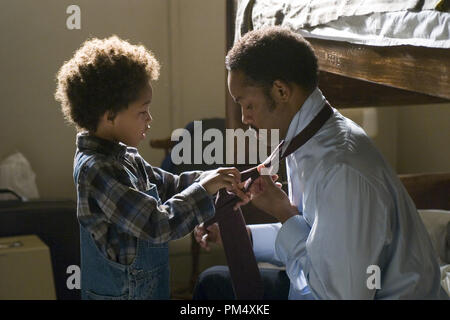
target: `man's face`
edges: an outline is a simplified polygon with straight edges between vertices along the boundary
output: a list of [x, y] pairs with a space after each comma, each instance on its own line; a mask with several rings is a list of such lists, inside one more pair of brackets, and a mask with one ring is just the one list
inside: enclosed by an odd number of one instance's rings
[[250, 126], [258, 132], [259, 129], [268, 129], [268, 138], [270, 135], [270, 129], [279, 129], [279, 125], [277, 123], [277, 106], [275, 102], [271, 97], [269, 92], [265, 92], [264, 88], [247, 84], [245, 74], [241, 71], [230, 71], [228, 75], [228, 83], [229, 91], [235, 102], [241, 106], [242, 118], [243, 123]]
[[129, 104], [128, 108], [118, 113], [114, 119], [113, 134], [114, 140], [123, 142], [127, 145], [134, 147], [137, 147], [140, 142], [146, 137], [146, 133], [152, 120], [149, 110], [149, 108], [152, 98], [152, 88], [150, 84], [147, 84], [141, 91], [137, 99], [133, 102]]

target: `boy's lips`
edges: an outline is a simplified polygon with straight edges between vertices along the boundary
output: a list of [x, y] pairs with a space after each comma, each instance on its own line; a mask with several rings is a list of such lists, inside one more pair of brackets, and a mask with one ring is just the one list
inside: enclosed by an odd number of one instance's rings
[[150, 125], [146, 125], [148, 126], [144, 129], [143, 134], [144, 138], [145, 137], [147, 132], [150, 128]]

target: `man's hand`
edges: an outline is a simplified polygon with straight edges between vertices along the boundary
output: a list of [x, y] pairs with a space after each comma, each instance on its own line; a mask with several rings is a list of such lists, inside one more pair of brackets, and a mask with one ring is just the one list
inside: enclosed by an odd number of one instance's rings
[[204, 223], [201, 223], [201, 224], [195, 227], [194, 230], [194, 235], [196, 240], [202, 248], [207, 249], [205, 250], [210, 251], [209, 241], [210, 242], [215, 243], [221, 245], [222, 243], [220, 233], [220, 231], [217, 223], [215, 223], [206, 228], [204, 227]]
[[[215, 223], [206, 228], [204, 227], [204, 223], [202, 223], [194, 228], [194, 235], [196, 240], [202, 248], [207, 249], [205, 250], [210, 251], [210, 249], [209, 242], [214, 243], [221, 245], [222, 245], [222, 241], [219, 227], [217, 223]], [[250, 238], [250, 232], [251, 234], [250, 228], [247, 227], [247, 231]]]
[[[251, 186], [249, 190], [250, 194], [250, 198], [254, 206], [266, 212], [276, 218], [283, 223], [291, 217], [298, 214], [298, 209], [290, 203], [289, 199], [285, 192], [281, 188], [281, 184], [273, 182], [277, 177], [265, 175], [261, 175]], [[248, 202], [242, 201], [237, 204], [235, 208]], [[259, 172], [262, 166], [262, 164], [258, 168]]]

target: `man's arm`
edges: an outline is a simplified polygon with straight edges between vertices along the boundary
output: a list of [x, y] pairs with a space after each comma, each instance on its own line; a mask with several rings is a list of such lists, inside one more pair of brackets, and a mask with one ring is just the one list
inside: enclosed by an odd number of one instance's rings
[[267, 262], [281, 267], [284, 263], [280, 260], [275, 251], [275, 243], [278, 232], [281, 227], [281, 223], [272, 223], [270, 224], [258, 224], [246, 226], [249, 232], [253, 243], [253, 249], [255, 257], [258, 262]]
[[279, 231], [275, 246], [277, 255], [286, 265], [286, 271], [293, 285], [295, 286], [302, 270], [314, 295], [321, 299], [373, 299], [376, 291], [367, 287], [368, 267], [378, 263], [380, 254], [383, 248], [386, 230], [386, 217], [390, 199], [384, 195], [355, 170], [343, 164], [336, 166], [326, 177], [322, 186], [317, 188], [317, 194], [311, 196], [318, 200], [309, 208], [315, 211], [315, 220], [309, 233], [305, 220], [300, 216], [295, 216], [286, 221]]
[[[283, 264], [276, 255], [275, 248], [275, 242], [278, 231], [281, 227], [281, 223], [275, 223], [271, 224], [267, 224], [247, 225], [247, 232], [252, 243], [253, 249], [257, 262], [268, 262], [281, 267]], [[220, 230], [217, 223], [214, 223], [206, 228], [203, 224], [195, 227], [194, 232], [195, 239], [200, 245], [200, 246], [208, 251], [210, 250], [209, 242], [210, 242], [222, 245]]]

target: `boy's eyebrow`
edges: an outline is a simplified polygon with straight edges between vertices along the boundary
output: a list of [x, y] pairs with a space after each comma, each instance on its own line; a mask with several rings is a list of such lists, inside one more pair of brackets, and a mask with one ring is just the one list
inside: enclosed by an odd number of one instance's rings
[[145, 105], [150, 104], [151, 100], [148, 100], [144, 102], [143, 105]]

